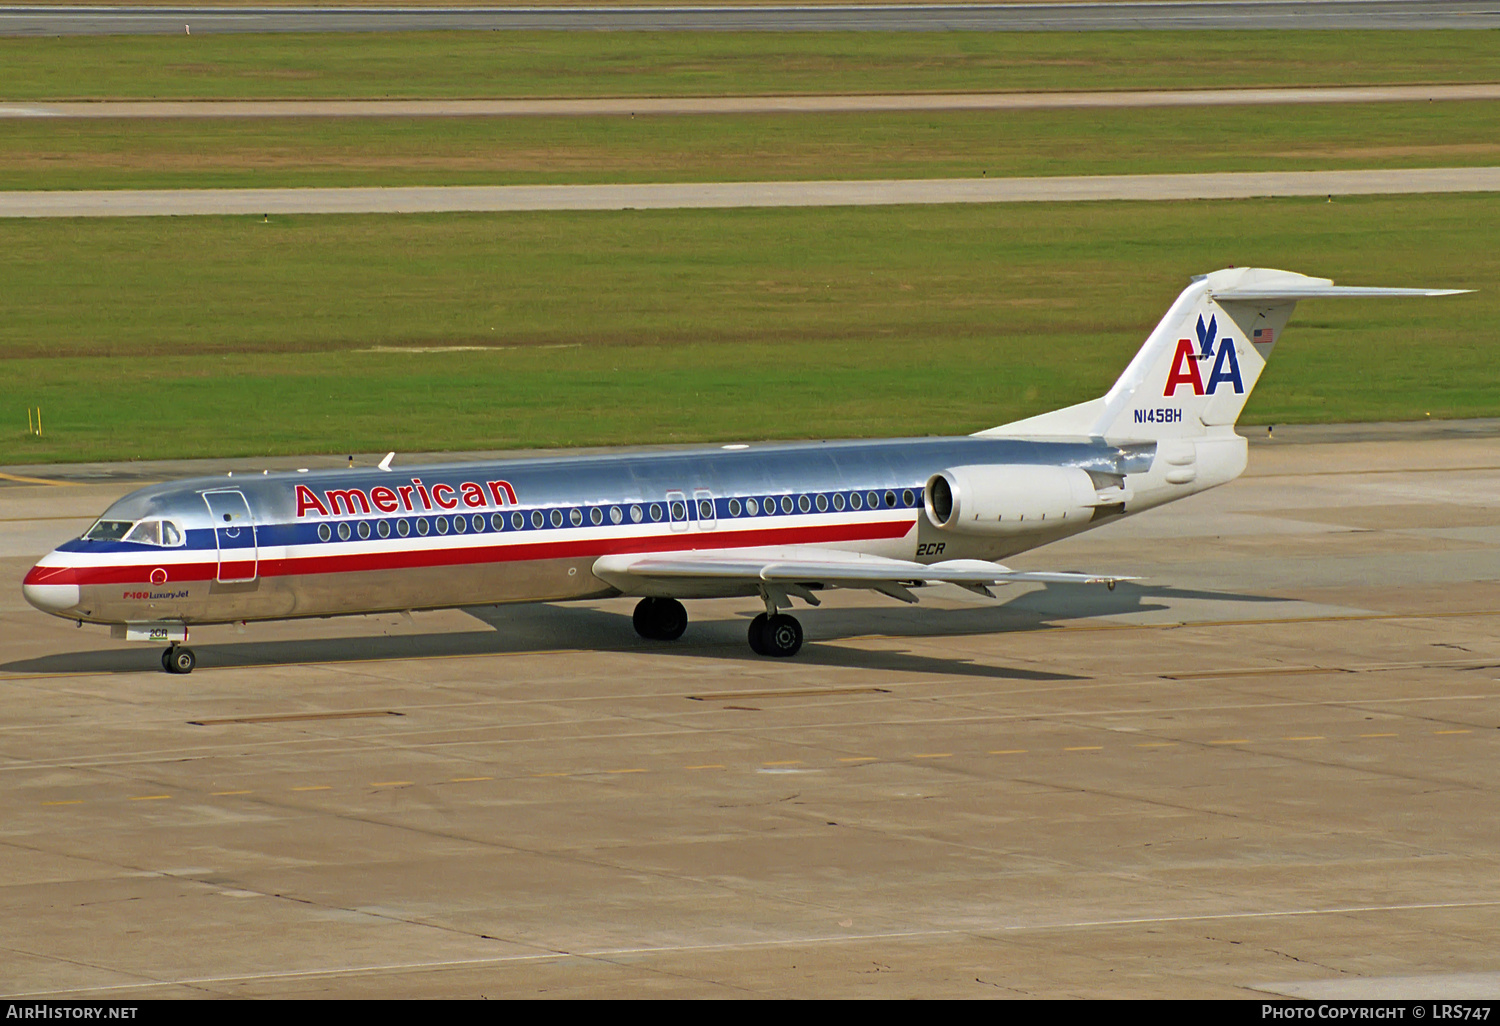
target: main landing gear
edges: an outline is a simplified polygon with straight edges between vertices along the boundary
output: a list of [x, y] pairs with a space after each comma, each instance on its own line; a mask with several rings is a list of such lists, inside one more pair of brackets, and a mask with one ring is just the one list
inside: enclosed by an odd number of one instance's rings
[[177, 674], [187, 674], [192, 672], [196, 665], [196, 656], [190, 648], [174, 644], [163, 651], [161, 659], [163, 667], [167, 672]]
[[647, 597], [638, 602], [633, 615], [633, 624], [638, 634], [646, 639], [668, 641], [679, 639], [686, 629], [688, 619], [686, 611], [682, 604], [675, 599]]
[[795, 655], [802, 645], [804, 636], [800, 622], [790, 615], [779, 613], [771, 614], [761, 613], [752, 620], [749, 629], [749, 643], [752, 650], [759, 655], [778, 657], [789, 657]]
[[[804, 637], [800, 623], [792, 616], [772, 611], [755, 616], [749, 627], [749, 645], [757, 655], [777, 657], [791, 657], [800, 650]], [[687, 627], [687, 613], [681, 603], [675, 599], [647, 597], [638, 602], [633, 615], [633, 624], [638, 634], [646, 639], [668, 641], [681, 637]]]

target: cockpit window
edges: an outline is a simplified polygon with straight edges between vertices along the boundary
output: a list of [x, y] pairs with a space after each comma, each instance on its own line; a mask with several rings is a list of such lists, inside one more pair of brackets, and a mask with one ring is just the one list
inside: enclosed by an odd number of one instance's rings
[[107, 541], [117, 541], [122, 539], [129, 531], [133, 525], [133, 521], [126, 521], [99, 519], [83, 536], [84, 540]]
[[125, 538], [126, 542], [143, 544], [160, 545], [160, 522], [148, 520], [138, 523]]
[[[133, 524], [127, 521], [102, 521], [84, 537], [91, 540], [122, 540], [128, 543], [144, 544], [162, 547], [178, 546], [183, 544], [183, 537], [179, 528], [172, 521], [158, 520], [144, 520]], [[109, 533], [96, 533], [102, 525], [110, 528]]]

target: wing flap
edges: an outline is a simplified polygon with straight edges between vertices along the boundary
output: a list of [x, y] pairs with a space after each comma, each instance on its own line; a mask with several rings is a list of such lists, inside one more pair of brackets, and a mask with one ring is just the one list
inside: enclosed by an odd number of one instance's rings
[[650, 555], [615, 555], [602, 557], [594, 563], [594, 574], [629, 594], [631, 581], [663, 580], [734, 582], [785, 587], [810, 585], [878, 590], [906, 600], [900, 593], [910, 586], [950, 582], [976, 591], [992, 585], [1033, 582], [1048, 583], [1108, 584], [1135, 578], [1118, 575], [1065, 572], [1014, 571], [1002, 565], [978, 560], [955, 560], [929, 564], [829, 550], [812, 550], [792, 552], [691, 552]]

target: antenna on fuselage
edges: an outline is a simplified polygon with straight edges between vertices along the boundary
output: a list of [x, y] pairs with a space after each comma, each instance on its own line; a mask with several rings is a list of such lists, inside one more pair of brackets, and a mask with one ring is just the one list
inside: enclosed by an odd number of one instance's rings
[[395, 451], [392, 451], [387, 453], [384, 459], [378, 464], [378, 468], [383, 471], [390, 472], [391, 468], [391, 463], [395, 455]]

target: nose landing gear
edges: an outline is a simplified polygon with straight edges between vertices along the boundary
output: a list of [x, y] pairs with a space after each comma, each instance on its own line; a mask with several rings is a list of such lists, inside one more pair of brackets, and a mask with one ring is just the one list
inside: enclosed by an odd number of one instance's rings
[[192, 649], [174, 644], [163, 651], [161, 659], [164, 670], [174, 674], [187, 674], [192, 672], [196, 665], [196, 657]]

